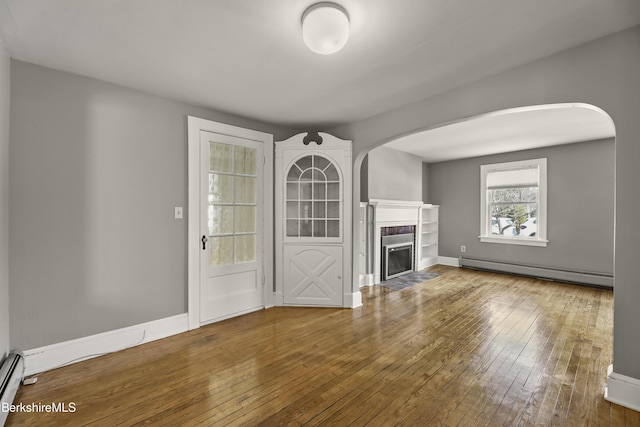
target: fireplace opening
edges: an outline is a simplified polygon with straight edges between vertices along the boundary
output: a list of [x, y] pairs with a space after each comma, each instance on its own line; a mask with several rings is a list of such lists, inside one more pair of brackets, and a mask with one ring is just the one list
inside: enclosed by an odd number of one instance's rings
[[414, 271], [414, 234], [410, 233], [382, 237], [382, 280], [388, 280]]

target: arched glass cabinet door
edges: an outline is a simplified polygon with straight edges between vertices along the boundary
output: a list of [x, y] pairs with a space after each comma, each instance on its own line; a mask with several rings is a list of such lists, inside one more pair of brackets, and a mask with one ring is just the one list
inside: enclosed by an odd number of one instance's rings
[[286, 237], [293, 239], [298, 238], [315, 240], [320, 239], [334, 240], [341, 237], [342, 203], [341, 177], [335, 164], [325, 157], [314, 153], [301, 158], [294, 162], [287, 173], [286, 184], [286, 207], [285, 211], [286, 221]]

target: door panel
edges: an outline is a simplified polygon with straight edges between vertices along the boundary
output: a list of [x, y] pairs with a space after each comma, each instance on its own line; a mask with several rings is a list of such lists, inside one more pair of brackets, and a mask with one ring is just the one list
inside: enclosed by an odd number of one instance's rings
[[342, 247], [336, 246], [309, 246], [285, 245], [284, 250], [285, 267], [284, 272], [284, 304], [305, 305], [338, 306], [342, 305], [343, 274], [342, 269]]
[[200, 318], [201, 324], [254, 310], [264, 306], [262, 278], [262, 250], [263, 231], [258, 220], [263, 214], [263, 201], [261, 192], [257, 191], [258, 185], [263, 182], [263, 148], [260, 142], [205, 131], [201, 131], [201, 218], [202, 251], [201, 255]]
[[224, 318], [237, 313], [243, 313], [253, 309], [262, 307], [262, 296], [261, 287], [255, 270], [251, 271], [243, 271], [236, 273], [216, 276], [214, 280], [209, 280], [203, 285], [201, 296], [201, 316], [203, 319], [214, 320], [218, 318]]

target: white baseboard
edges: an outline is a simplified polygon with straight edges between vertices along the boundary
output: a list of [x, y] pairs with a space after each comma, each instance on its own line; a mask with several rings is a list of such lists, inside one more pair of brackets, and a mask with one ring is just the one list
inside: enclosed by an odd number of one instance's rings
[[607, 401], [617, 404], [636, 411], [640, 411], [640, 380], [613, 372], [613, 365], [610, 365], [608, 369], [608, 374], [607, 385], [604, 396]]
[[272, 295], [274, 295], [273, 298], [274, 306], [283, 306], [284, 304], [284, 296], [282, 291], [277, 291]]
[[373, 278], [373, 274], [360, 274], [359, 277], [359, 285], [360, 287], [367, 286], [373, 286], [374, 279]]
[[149, 342], [184, 332], [189, 330], [188, 313], [174, 316], [124, 328], [42, 347], [25, 351], [25, 376], [31, 375], [60, 367]]
[[438, 264], [441, 265], [456, 267], [460, 267], [460, 265], [459, 258], [449, 257], [439, 256], [438, 259]]
[[362, 300], [362, 295], [360, 291], [352, 293], [348, 293], [344, 295], [344, 307], [347, 308], [355, 308], [359, 307], [363, 305]]

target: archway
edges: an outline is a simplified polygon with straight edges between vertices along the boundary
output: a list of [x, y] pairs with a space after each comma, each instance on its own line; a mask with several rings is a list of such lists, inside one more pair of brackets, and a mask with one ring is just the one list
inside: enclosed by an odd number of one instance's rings
[[[545, 267], [579, 273], [563, 275], [559, 277], [581, 277], [587, 272], [597, 279], [593, 284], [606, 286], [613, 285], [614, 200], [615, 126], [610, 116], [597, 106], [581, 103], [559, 103], [506, 109], [473, 116], [421, 129], [379, 142], [376, 146], [357, 154], [354, 166], [354, 202], [366, 201], [361, 199], [362, 189], [361, 173], [364, 159], [370, 153], [383, 146], [413, 154], [425, 160], [434, 159], [434, 163], [451, 162], [458, 159], [481, 158], [486, 161], [493, 159], [514, 157], [504, 153], [537, 153], [551, 151], [557, 158], [556, 162], [564, 162], [562, 170], [557, 163], [553, 175], [553, 180], [573, 169], [578, 174], [573, 181], [574, 188], [583, 190], [594, 185], [580, 185], [581, 180], [591, 178], [593, 183], [598, 184], [598, 176], [589, 176], [579, 158], [583, 160], [593, 155], [610, 159], [605, 168], [597, 168], [603, 177], [602, 188], [604, 203], [589, 211], [582, 222], [578, 216], [574, 224], [558, 227], [558, 223], [571, 214], [570, 207], [559, 209], [556, 201], [551, 215], [556, 221], [553, 231], [556, 235], [554, 246], [545, 252], [524, 249], [517, 252], [489, 245], [493, 251], [493, 258], [502, 258], [512, 263], [541, 265]], [[459, 219], [452, 219], [448, 225], [449, 236], [454, 235], [452, 223], [456, 223], [455, 232], [465, 237], [456, 238], [458, 250], [451, 249], [456, 243], [449, 243], [440, 254], [456, 262], [461, 244], [473, 251], [478, 249], [478, 220], [464, 221], [467, 230], [460, 232]], [[557, 262], [564, 254], [576, 252], [571, 248], [592, 247], [599, 244], [601, 251], [593, 251], [593, 257], [565, 259], [565, 267]], [[606, 227], [595, 228], [596, 233], [570, 236], [575, 231], [587, 229], [589, 222], [605, 217]], [[456, 191], [469, 190], [471, 198], [478, 195], [479, 183], [464, 183]], [[363, 283], [362, 274], [373, 274], [373, 271], [362, 271], [354, 273], [354, 283]], [[361, 231], [354, 219], [354, 243], [362, 240]], [[464, 207], [465, 213], [479, 208], [479, 203]], [[504, 256], [512, 252], [520, 254], [521, 258]], [[354, 250], [354, 261], [363, 256]], [[474, 179], [479, 178], [479, 167], [473, 173]], [[423, 200], [427, 203], [441, 203], [437, 200]], [[370, 270], [374, 264], [370, 262], [364, 265]], [[548, 147], [566, 147], [562, 151]], [[573, 191], [565, 187], [561, 191]], [[579, 144], [588, 140], [590, 144]], [[588, 146], [588, 152], [583, 149]]]

